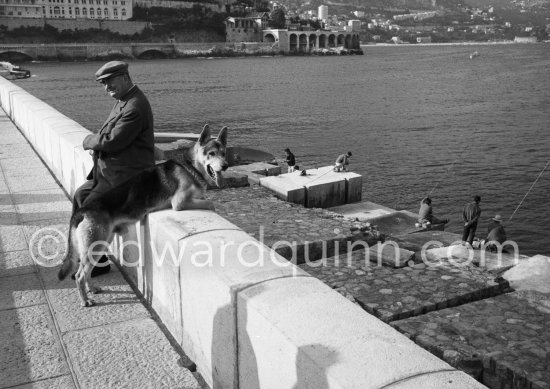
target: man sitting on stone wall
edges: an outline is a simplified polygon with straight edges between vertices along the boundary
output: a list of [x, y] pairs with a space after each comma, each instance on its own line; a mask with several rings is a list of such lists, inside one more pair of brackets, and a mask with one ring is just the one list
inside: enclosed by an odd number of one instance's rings
[[[111, 61], [102, 66], [95, 74], [96, 80], [103, 85], [107, 93], [116, 100], [115, 104], [106, 121], [97, 133], [88, 135], [83, 142], [84, 149], [89, 150], [93, 157], [94, 165], [92, 170], [87, 177], [87, 181], [75, 191], [73, 203], [73, 212], [98, 196], [117, 186], [137, 174], [146, 169], [154, 166], [154, 147], [153, 116], [151, 107], [145, 95], [132, 81], [128, 72], [128, 64], [121, 61]], [[108, 272], [110, 268], [107, 257], [103, 256], [91, 273], [92, 277]]]

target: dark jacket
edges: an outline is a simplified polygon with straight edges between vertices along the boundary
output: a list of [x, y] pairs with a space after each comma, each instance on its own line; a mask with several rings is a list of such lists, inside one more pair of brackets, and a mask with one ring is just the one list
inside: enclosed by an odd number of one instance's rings
[[499, 222], [493, 221], [488, 225], [487, 232], [488, 232], [487, 241], [495, 241], [501, 243], [505, 242], [507, 240], [506, 233], [503, 226]]
[[286, 161], [288, 165], [289, 166], [295, 166], [295, 157], [293, 153], [292, 152], [288, 152], [286, 157]]
[[89, 135], [83, 140], [83, 147], [87, 150], [94, 150], [94, 168], [87, 178], [103, 178], [112, 187], [116, 186], [145, 169], [154, 166], [154, 139], [153, 116], [149, 101], [137, 86], [133, 86], [114, 106], [108, 118], [98, 133]]
[[467, 223], [469, 227], [470, 226], [476, 224], [477, 224], [479, 218], [481, 214], [481, 209], [476, 201], [469, 203], [464, 207], [463, 212], [463, 219], [464, 223]]

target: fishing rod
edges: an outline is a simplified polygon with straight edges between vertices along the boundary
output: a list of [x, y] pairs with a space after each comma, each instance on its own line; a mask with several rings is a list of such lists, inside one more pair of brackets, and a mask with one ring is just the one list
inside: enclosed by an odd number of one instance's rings
[[508, 222], [509, 223], [524, 201], [536, 184], [550, 163], [550, 160], [548, 160], [548, 161], [535, 180], [518, 205], [509, 219]]

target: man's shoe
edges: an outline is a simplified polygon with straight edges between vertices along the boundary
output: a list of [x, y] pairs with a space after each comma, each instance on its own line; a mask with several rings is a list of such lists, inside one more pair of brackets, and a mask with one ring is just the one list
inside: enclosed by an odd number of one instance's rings
[[99, 260], [98, 262], [98, 266], [94, 266], [91, 272], [91, 276], [92, 278], [109, 272], [111, 268], [110, 264], [108, 262], [109, 260], [107, 256], [103, 255]]

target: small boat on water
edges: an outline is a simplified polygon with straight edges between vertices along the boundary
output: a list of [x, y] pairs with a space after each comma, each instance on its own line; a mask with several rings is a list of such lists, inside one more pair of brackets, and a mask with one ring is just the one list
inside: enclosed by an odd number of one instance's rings
[[31, 73], [29, 70], [23, 69], [19, 66], [11, 64], [10, 62], [6, 62], [0, 61], [0, 74], [8, 79], [23, 79], [31, 77]]
[[476, 57], [480, 56], [480, 53], [477, 51], [474, 52], [470, 54], [470, 59], [476, 58]]

